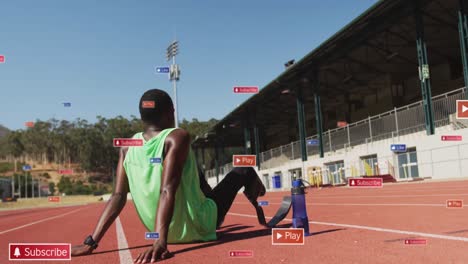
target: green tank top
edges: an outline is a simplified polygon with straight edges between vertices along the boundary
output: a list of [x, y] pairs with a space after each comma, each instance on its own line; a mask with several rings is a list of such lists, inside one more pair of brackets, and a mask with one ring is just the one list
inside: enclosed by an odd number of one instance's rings
[[[201, 190], [196, 162], [194, 155], [190, 148], [183, 170], [181, 181], [176, 193], [174, 210], [168, 233], [168, 243], [185, 243], [199, 241], [208, 241], [216, 239], [217, 208], [214, 201], [206, 197]], [[162, 130], [157, 136], [145, 142], [142, 132], [135, 134], [132, 138], [143, 139], [144, 143], [142, 147], [129, 147], [124, 162], [124, 167], [126, 172], [133, 201], [139, 216], [148, 231], [154, 232], [156, 216], [158, 208], [162, 178], [164, 155], [164, 143], [166, 138], [175, 128]]]

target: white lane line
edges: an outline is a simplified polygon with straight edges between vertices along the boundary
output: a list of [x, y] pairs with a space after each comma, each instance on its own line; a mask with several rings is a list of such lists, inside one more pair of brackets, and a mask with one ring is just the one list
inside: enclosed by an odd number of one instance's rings
[[365, 226], [334, 223], [322, 222], [313, 221], [309, 221], [309, 223], [313, 224], [333, 226], [342, 227], [347, 227], [351, 228], [368, 230], [372, 231], [392, 233], [393, 233], [416, 236], [427, 237], [441, 239], [452, 240], [459, 241], [468, 242], [468, 237], [460, 237], [443, 235], [427, 233], [419, 232], [408, 231], [393, 229], [382, 228]]
[[0, 235], [13, 231], [20, 229], [37, 224], [43, 222], [57, 218], [62, 217], [66, 215], [74, 213], [83, 209], [84, 208], [80, 208], [80, 209], [73, 210], [73, 211], [62, 214], [55, 216], [43, 219], [36, 221], [20, 226], [13, 228], [8, 230], [0, 231]]
[[130, 250], [128, 248], [128, 243], [119, 217], [118, 216], [115, 222], [116, 226], [117, 239], [119, 251], [120, 264], [131, 264], [134, 262], [133, 261]]
[[462, 187], [459, 185], [451, 185], [453, 186], [447, 185], [443, 186], [439, 185], [429, 186], [414, 186], [406, 185], [404, 186], [402, 185], [384, 184], [384, 187], [388, 187], [387, 188], [383, 190], [391, 191], [395, 191], [414, 190], [430, 190], [449, 189], [462, 189], [467, 187]]
[[[311, 224], [324, 225], [328, 226], [343, 227], [367, 230], [379, 232], [393, 233], [407, 235], [433, 238], [449, 240], [468, 242], [468, 237], [462, 237], [443, 235], [427, 233], [419, 232], [408, 231], [393, 229], [382, 228], [366, 226], [357, 225], [343, 224], [326, 222], [310, 221], [308, 222]], [[232, 215], [253, 218], [257, 218], [257, 216], [245, 214], [231, 213], [227, 214]], [[292, 219], [285, 218], [284, 220], [292, 221]], [[264, 217], [270, 219], [273, 217]]]
[[446, 204], [397, 204], [399, 203], [393, 204], [370, 204], [350, 203], [341, 203], [337, 204], [329, 203], [312, 203], [309, 205], [324, 205], [347, 206], [421, 206], [440, 207], [446, 207]]
[[[397, 194], [403, 192], [422, 192], [443, 191], [466, 191], [467, 187], [461, 187], [459, 188], [443, 188], [411, 189], [401, 189], [397, 190], [383, 189], [374, 189], [374, 190], [378, 190], [379, 193], [386, 194], [390, 194], [394, 193]], [[359, 189], [355, 189], [352, 187], [347, 187], [349, 186], [338, 189], [330, 189], [330, 193], [324, 192], [322, 188], [322, 190], [310, 189], [305, 189], [311, 191], [316, 194], [320, 194], [323, 196], [333, 196], [337, 194], [331, 194], [331, 192], [339, 191], [343, 191], [346, 190], [346, 193], [341, 193], [341, 195], [345, 194], [349, 194], [349, 193]], [[372, 190], [373, 189], [366, 189], [368, 190]], [[274, 192], [270, 192], [268, 193], [272, 193]]]
[[322, 196], [314, 196], [314, 199], [321, 199], [340, 198], [377, 198], [396, 197], [432, 197], [449, 196], [453, 197], [458, 196], [468, 196], [468, 194], [467, 193], [463, 194], [456, 194], [450, 193], [452, 194], [443, 194], [423, 195], [362, 195], [360, 196], [356, 195], [352, 196], [326, 196], [328, 197]]
[[[366, 203], [308, 203], [308, 205], [327, 206], [377, 206], [419, 206], [440, 207], [446, 207], [446, 204], [408, 204], [392, 203], [384, 204], [372, 203], [374, 204]], [[251, 203], [243, 202], [237, 202], [234, 204], [249, 204]], [[268, 203], [271, 204], [276, 204], [280, 205], [282, 203], [270, 202]], [[468, 205], [464, 205], [463, 207], [468, 207]]]
[[34, 212], [46, 209], [62, 208], [69, 207], [75, 207], [80, 206], [87, 205], [90, 203], [74, 203], [70, 204], [59, 205], [49, 206], [50, 205], [42, 206], [27, 207], [19, 208], [0, 208], [0, 216], [7, 216], [9, 212], [25, 211]]
[[[464, 196], [468, 196], [468, 193], [464, 193], [456, 194], [458, 193], [442, 194], [431, 194], [399, 195], [395, 194], [395, 195], [384, 194], [380, 195], [322, 195], [315, 193], [311, 193], [313, 194], [307, 195], [312, 197], [315, 199], [321, 199], [342, 198], [384, 198], [393, 197], [397, 198], [404, 197], [442, 197], [447, 196], [451, 197]], [[267, 198], [263, 197], [260, 199], [267, 200], [276, 200], [280, 201], [283, 199], [280, 197], [275, 197]], [[286, 194], [283, 195], [290, 195], [290, 193]]]

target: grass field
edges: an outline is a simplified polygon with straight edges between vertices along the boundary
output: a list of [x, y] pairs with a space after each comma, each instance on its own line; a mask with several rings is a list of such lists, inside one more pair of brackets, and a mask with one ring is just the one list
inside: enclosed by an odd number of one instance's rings
[[17, 202], [0, 202], [0, 210], [17, 209], [21, 209], [43, 207], [50, 207], [68, 205], [79, 205], [97, 202], [99, 202], [102, 196], [82, 195], [74, 195], [72, 196], [66, 196], [60, 197], [60, 202], [49, 202], [47, 197], [37, 198], [22, 199], [18, 199]]

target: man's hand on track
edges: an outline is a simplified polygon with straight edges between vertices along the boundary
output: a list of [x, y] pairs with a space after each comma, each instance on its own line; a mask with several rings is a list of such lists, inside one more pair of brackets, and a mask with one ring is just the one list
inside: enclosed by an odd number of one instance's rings
[[161, 244], [159, 241], [154, 243], [152, 247], [144, 252], [140, 253], [136, 259], [134, 259], [135, 264], [136, 263], [150, 263], [155, 262], [159, 259], [165, 259], [169, 258], [173, 256], [173, 254], [167, 250], [167, 246], [162, 243]]
[[72, 247], [71, 252], [71, 256], [77, 256], [88, 255], [92, 253], [93, 249], [88, 245], [76, 245]]

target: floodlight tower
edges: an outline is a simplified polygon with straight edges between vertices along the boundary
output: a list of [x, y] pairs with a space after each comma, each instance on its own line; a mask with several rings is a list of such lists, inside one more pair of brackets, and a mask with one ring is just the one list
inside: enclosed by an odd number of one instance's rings
[[166, 57], [169, 62], [172, 58], [172, 63], [170, 67], [169, 78], [169, 80], [173, 82], [174, 96], [174, 111], [175, 123], [175, 127], [178, 128], [178, 114], [177, 93], [177, 81], [179, 81], [180, 77], [180, 70], [178, 64], [176, 64], [176, 56], [178, 53], [178, 41], [174, 40], [169, 46], [167, 49]]

